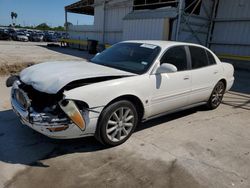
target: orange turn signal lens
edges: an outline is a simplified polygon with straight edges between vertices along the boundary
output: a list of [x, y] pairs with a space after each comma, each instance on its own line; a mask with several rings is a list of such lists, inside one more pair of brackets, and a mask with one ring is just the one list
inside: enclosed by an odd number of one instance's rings
[[59, 103], [59, 104], [61, 108], [74, 123], [75, 124], [82, 130], [85, 130], [86, 124], [84, 119], [82, 115], [74, 102], [75, 101], [69, 100], [64, 100], [60, 102]]

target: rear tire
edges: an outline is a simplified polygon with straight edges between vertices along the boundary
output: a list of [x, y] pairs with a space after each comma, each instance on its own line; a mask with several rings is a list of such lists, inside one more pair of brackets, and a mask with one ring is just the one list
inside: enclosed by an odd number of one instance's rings
[[121, 100], [123, 101], [118, 101], [109, 105], [108, 107], [104, 109], [100, 116], [95, 135], [98, 141], [107, 146], [116, 146], [121, 144], [125, 142], [131, 135], [133, 133], [138, 122], [138, 114], [134, 105], [130, 102], [126, 100]]
[[207, 103], [207, 108], [211, 110], [215, 109], [221, 104], [225, 91], [225, 85], [223, 81], [219, 81], [214, 88], [209, 100]]

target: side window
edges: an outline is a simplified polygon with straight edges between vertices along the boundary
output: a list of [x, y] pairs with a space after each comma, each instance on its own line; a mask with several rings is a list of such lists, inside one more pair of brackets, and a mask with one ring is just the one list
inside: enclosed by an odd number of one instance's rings
[[216, 62], [214, 57], [209, 51], [205, 51], [207, 52], [208, 62], [209, 65], [213, 65], [217, 63]]
[[178, 71], [188, 70], [187, 69], [187, 58], [185, 48], [182, 46], [175, 46], [177, 47], [173, 47], [168, 50], [167, 51], [163, 56], [161, 59], [161, 64], [166, 63], [172, 64], [176, 66]]
[[192, 64], [192, 69], [201, 68], [207, 66], [208, 66], [208, 60], [207, 55], [205, 49], [198, 47], [193, 46], [189, 46], [191, 56]]

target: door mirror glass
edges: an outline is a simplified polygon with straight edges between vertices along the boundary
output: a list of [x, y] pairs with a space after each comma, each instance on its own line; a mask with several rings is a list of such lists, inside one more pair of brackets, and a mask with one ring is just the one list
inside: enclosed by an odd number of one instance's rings
[[161, 64], [160, 68], [159, 66], [156, 72], [158, 74], [166, 73], [170, 73], [177, 72], [177, 67], [174, 65], [168, 63], [165, 63]]

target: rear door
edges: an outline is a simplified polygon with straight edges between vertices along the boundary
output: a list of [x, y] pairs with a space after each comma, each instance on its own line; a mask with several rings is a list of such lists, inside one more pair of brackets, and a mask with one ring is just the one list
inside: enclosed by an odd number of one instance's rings
[[195, 46], [189, 46], [189, 49], [191, 61], [191, 67], [192, 69], [191, 74], [192, 80], [192, 91], [189, 100], [190, 104], [194, 104], [192, 103], [207, 101], [209, 98], [214, 87], [218, 81], [219, 80], [219, 76], [221, 73], [221, 68], [216, 62], [213, 55], [207, 50], [203, 48]]

